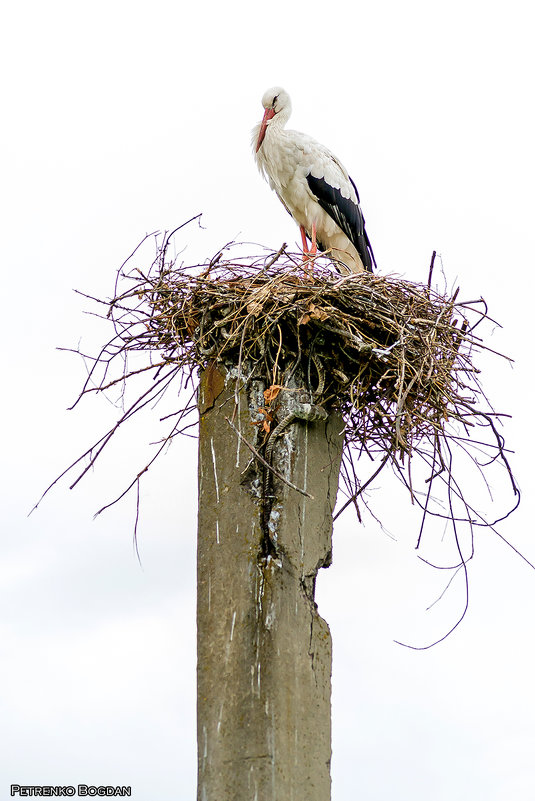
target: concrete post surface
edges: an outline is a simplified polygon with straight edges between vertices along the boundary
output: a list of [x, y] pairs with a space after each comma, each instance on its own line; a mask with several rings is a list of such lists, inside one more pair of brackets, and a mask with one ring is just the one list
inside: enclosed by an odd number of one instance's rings
[[275, 478], [269, 491], [273, 496], [268, 522], [262, 511], [262, 469], [225, 419], [229, 416], [245, 439], [258, 446], [260, 429], [251, 422], [264, 400], [260, 381], [238, 393], [239, 405], [235, 406], [236, 380], [215, 368], [204, 371], [200, 388], [198, 579], [197, 623], [198, 633], [198, 801], [330, 801], [331, 716], [331, 636], [326, 622], [318, 615], [314, 601], [315, 580], [318, 569], [331, 563], [332, 512], [336, 498], [342, 443], [341, 422], [337, 416], [315, 422], [293, 421], [277, 438], [273, 452], [273, 466], [289, 480], [314, 496], [313, 501]]

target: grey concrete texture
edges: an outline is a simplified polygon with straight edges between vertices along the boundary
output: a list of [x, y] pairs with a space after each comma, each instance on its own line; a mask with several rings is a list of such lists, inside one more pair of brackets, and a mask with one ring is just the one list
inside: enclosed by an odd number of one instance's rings
[[[342, 446], [341, 420], [335, 416], [309, 422], [295, 418], [276, 439], [272, 454], [273, 468], [314, 497], [308, 498], [275, 477], [266, 483], [263, 467], [224, 418], [229, 418], [244, 437], [258, 449], [262, 440], [261, 427], [253, 424], [264, 402], [262, 381], [253, 382], [248, 390], [237, 389], [236, 372], [217, 368], [204, 371], [200, 385], [198, 576], [197, 624], [198, 632], [198, 801], [328, 801], [330, 797], [331, 719], [331, 637], [327, 623], [319, 616], [314, 599], [316, 571], [331, 562], [332, 513], [336, 498]], [[280, 392], [280, 419], [296, 400], [291, 392]]]

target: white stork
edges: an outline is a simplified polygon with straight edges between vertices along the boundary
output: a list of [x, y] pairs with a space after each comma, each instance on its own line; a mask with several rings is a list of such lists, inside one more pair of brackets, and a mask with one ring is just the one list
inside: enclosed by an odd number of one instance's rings
[[[365, 270], [371, 271], [376, 263], [366, 231], [356, 186], [339, 160], [325, 147], [310, 137], [297, 131], [284, 129], [291, 113], [291, 102], [288, 93], [280, 87], [274, 87], [263, 93], [262, 104], [265, 110], [262, 121], [253, 129], [253, 144], [257, 166], [288, 211], [300, 227], [304, 256], [316, 255], [318, 246], [321, 251], [327, 251], [341, 272], [348, 274]], [[311, 250], [307, 244], [307, 235], [311, 242]]]

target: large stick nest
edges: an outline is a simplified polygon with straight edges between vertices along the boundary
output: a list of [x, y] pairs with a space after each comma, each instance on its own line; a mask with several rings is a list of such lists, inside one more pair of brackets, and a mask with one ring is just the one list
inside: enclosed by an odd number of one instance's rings
[[124, 300], [135, 296], [147, 305], [146, 330], [138, 346], [164, 352], [168, 361], [205, 366], [213, 360], [225, 363], [251, 362], [277, 387], [285, 387], [297, 363], [302, 366], [307, 388], [319, 404], [344, 414], [347, 440], [369, 452], [410, 452], [415, 443], [444, 431], [444, 424], [453, 418], [464, 421], [471, 410], [467, 394], [474, 395], [474, 368], [471, 362], [471, 350], [476, 341], [462, 305], [429, 289], [392, 276], [386, 277], [365, 273], [339, 277], [325, 260], [305, 269], [295, 259], [281, 254], [259, 262], [220, 261], [195, 276], [182, 268], [165, 269], [156, 276], [143, 276], [133, 289], [112, 302], [112, 314], [123, 307]]
[[[487, 486], [489, 467], [502, 466], [514, 496], [512, 509], [518, 504], [519, 494], [508, 462], [498, 414], [494, 412], [483, 391], [474, 355], [491, 350], [480, 336], [480, 325], [490, 320], [484, 300], [466, 302], [431, 287], [431, 269], [428, 285], [417, 284], [398, 277], [365, 273], [340, 276], [325, 257], [304, 268], [299, 257], [282, 249], [255, 258], [238, 256], [239, 246], [226, 246], [207, 264], [184, 265], [168, 255], [170, 235], [157, 242], [156, 257], [148, 268], [132, 265], [136, 250], [119, 271], [114, 298], [108, 300], [90, 299], [107, 307], [103, 318], [113, 323], [114, 335], [90, 361], [87, 381], [78, 397], [119, 387], [123, 416], [64, 473], [81, 466], [72, 487], [87, 473], [118, 429], [139, 411], [160, 400], [170, 385], [178, 388], [179, 408], [161, 419], [172, 420], [171, 430], [158, 441], [156, 453], [107, 508], [137, 486], [150, 465], [178, 433], [190, 433], [197, 421], [196, 396], [196, 370], [218, 363], [236, 368], [243, 384], [260, 377], [266, 386], [264, 406], [257, 411], [264, 440], [256, 447], [266, 448], [278, 422], [279, 394], [299, 380], [313, 405], [341, 413], [345, 423], [345, 443], [342, 473], [347, 497], [338, 514], [353, 502], [360, 518], [359, 501], [367, 502], [363, 493], [387, 464], [408, 489], [413, 504], [422, 510], [417, 548], [428, 516], [453, 524], [454, 553], [441, 568], [466, 571], [466, 562], [472, 558], [474, 526], [494, 527], [513, 510], [489, 516], [466, 497], [454, 467], [456, 453], [466, 457]], [[371, 475], [365, 480], [356, 472], [356, 459], [364, 454], [371, 463]], [[125, 404], [125, 387], [146, 379], [131, 403]], [[463, 544], [459, 524], [468, 528], [468, 538]], [[182, 400], [189, 383], [191, 391], [188, 401]]]

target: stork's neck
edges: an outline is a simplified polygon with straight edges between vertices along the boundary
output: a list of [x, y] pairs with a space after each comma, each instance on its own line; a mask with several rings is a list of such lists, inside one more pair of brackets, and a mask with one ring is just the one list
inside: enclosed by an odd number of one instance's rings
[[275, 135], [283, 129], [287, 123], [290, 117], [291, 113], [291, 106], [286, 106], [279, 111], [270, 121], [268, 126], [267, 133], [271, 131]]
[[257, 150], [257, 144], [260, 133], [262, 123], [258, 123], [253, 130], [253, 134], [252, 141], [255, 159], [260, 172], [271, 182], [274, 181], [277, 185], [276, 175], [279, 169], [280, 151], [280, 147], [281, 141], [284, 137], [284, 129], [291, 113], [291, 106], [289, 105], [284, 107], [269, 120], [261, 146]]

